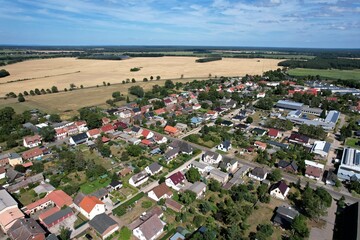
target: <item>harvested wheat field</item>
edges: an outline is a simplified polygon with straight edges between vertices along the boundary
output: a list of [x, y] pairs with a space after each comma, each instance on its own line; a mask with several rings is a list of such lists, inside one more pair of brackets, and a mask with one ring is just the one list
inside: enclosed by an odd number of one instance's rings
[[[73, 58], [62, 58], [35, 60], [27, 61], [10, 65], [4, 67], [12, 75], [0, 79], [0, 96], [4, 96], [6, 93], [13, 92], [17, 93], [25, 91], [34, 90], [35, 88], [44, 89], [50, 88], [55, 85], [60, 90], [68, 88], [72, 82], [77, 86], [83, 85], [85, 87], [100, 85], [104, 82], [119, 83], [128, 78], [135, 78], [139, 83], [143, 78], [147, 78], [159, 76], [163, 79], [169, 79], [180, 78], [181, 74], [185, 78], [197, 78], [206, 77], [210, 74], [213, 76], [242, 76], [246, 74], [260, 74], [264, 71], [278, 68], [277, 64], [282, 60], [274, 59], [247, 59], [225, 58], [223, 60], [204, 63], [195, 63], [196, 57], [161, 57], [157, 58], [134, 58], [120, 61], [100, 60], [81, 60]], [[131, 72], [130, 69], [135, 67], [142, 68], [137, 72]], [[6, 83], [10, 81], [22, 80], [26, 79], [28, 80]]]

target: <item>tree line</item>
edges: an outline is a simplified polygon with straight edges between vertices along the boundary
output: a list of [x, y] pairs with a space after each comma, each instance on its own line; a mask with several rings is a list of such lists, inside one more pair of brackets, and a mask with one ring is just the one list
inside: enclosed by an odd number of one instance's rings
[[292, 68], [301, 68], [322, 69], [337, 69], [346, 70], [359, 69], [360, 67], [360, 60], [356, 59], [339, 58], [335, 58], [315, 57], [314, 59], [306, 60], [308, 61], [298, 60], [287, 60], [283, 61], [278, 64], [280, 66]]

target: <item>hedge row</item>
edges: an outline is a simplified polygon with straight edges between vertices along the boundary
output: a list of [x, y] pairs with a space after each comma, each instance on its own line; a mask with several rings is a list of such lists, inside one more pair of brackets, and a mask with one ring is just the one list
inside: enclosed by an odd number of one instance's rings
[[127, 210], [127, 208], [143, 197], [145, 194], [144, 192], [140, 192], [135, 196], [118, 207], [114, 209], [113, 210], [113, 214], [119, 216], [121, 216], [125, 214]]

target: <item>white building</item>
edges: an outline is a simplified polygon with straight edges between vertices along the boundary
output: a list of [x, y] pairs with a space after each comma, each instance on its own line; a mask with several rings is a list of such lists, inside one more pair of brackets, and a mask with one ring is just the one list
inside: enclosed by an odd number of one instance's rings
[[218, 148], [216, 149], [226, 152], [230, 150], [232, 146], [230, 141], [228, 140], [226, 140], [224, 141], [216, 147]]
[[273, 197], [280, 199], [285, 200], [288, 194], [290, 189], [284, 181], [279, 181], [279, 182], [273, 185], [270, 189], [270, 195]]
[[42, 139], [40, 135], [36, 135], [32, 136], [28, 136], [23, 138], [23, 145], [28, 148], [33, 148], [38, 146], [41, 145]]
[[77, 207], [81, 214], [83, 215], [90, 220], [94, 218], [96, 216], [100, 214], [105, 213], [106, 210], [105, 205], [104, 203], [94, 196], [85, 196], [79, 204], [79, 206]]
[[150, 191], [149, 190], [148, 197], [150, 198], [157, 202], [158, 201], [162, 199], [169, 198], [171, 198], [173, 194], [172, 193], [171, 189], [165, 184], [167, 183], [163, 183], [155, 187]]
[[209, 164], [218, 164], [222, 159], [222, 155], [218, 153], [214, 152], [206, 151], [202, 156], [202, 161]]
[[265, 170], [264, 168], [256, 167], [250, 172], [249, 173], [249, 177], [256, 180], [261, 181], [265, 180], [267, 178], [267, 174], [268, 174]]
[[306, 168], [305, 172], [305, 176], [311, 179], [319, 180], [321, 179], [324, 168], [324, 165], [313, 161], [305, 160], [305, 164]]
[[312, 153], [319, 155], [324, 158], [327, 157], [328, 154], [330, 150], [331, 146], [331, 144], [325, 141], [315, 141], [313, 146], [311, 150]]
[[349, 181], [350, 180], [355, 181], [359, 181], [360, 179], [360, 151], [352, 148], [345, 148], [343, 152], [342, 158], [340, 164], [337, 175], [340, 180], [345, 180]]
[[141, 171], [143, 172], [140, 172], [132, 176], [129, 180], [129, 184], [130, 184], [135, 187], [137, 187], [141, 185], [147, 181], [148, 181], [149, 178], [147, 172], [145, 171]]

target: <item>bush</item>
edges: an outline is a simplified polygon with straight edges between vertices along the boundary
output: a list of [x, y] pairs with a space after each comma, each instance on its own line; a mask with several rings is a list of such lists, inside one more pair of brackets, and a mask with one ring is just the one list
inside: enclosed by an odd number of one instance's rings
[[5, 77], [10, 75], [10, 73], [4, 69], [1, 69], [0, 72], [0, 78]]
[[142, 208], [150, 208], [152, 206], [152, 202], [150, 201], [145, 201], [143, 202], [142, 203]]

